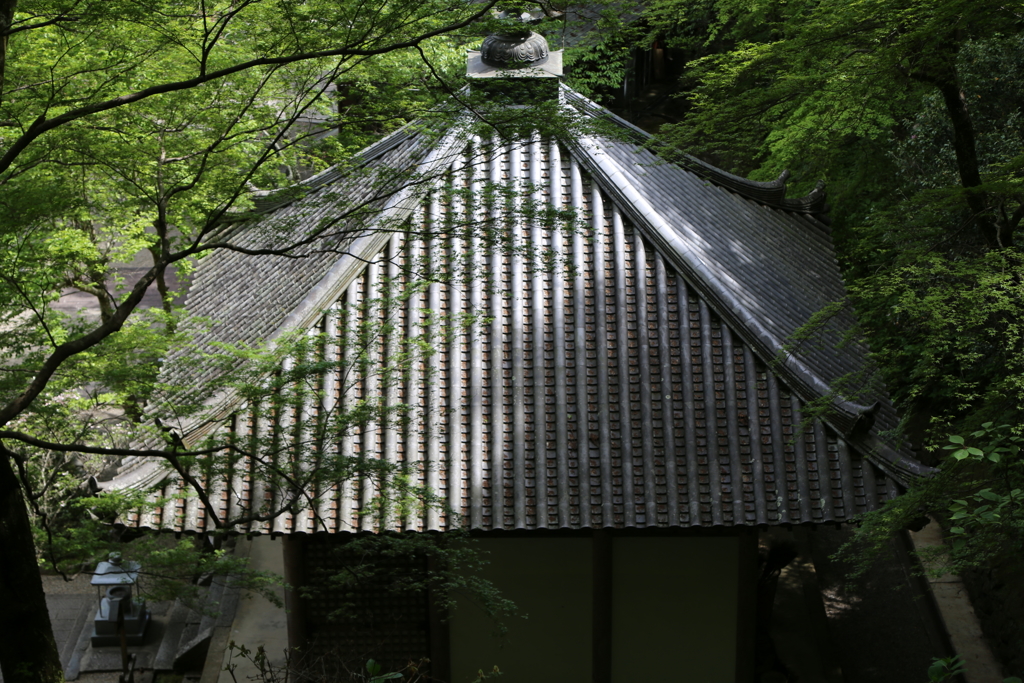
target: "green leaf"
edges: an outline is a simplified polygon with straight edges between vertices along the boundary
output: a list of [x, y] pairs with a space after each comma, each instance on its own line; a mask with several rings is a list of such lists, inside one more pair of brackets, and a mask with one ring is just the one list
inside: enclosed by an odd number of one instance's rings
[[949, 436], [949, 441], [956, 444], [964, 444], [964, 438], [958, 435], [951, 435], [953, 436]]
[[366, 669], [372, 675], [378, 675], [381, 669], [381, 665], [373, 659], [367, 660]]
[[967, 449], [962, 449], [955, 451], [952, 455], [956, 460], [961, 461], [969, 457], [969, 453]]
[[966, 532], [965, 531], [964, 527], [956, 526], [950, 528], [950, 532], [956, 534], [963, 534]]
[[971, 455], [979, 456], [983, 456], [985, 454], [980, 449], [972, 447], [968, 447], [967, 450]]

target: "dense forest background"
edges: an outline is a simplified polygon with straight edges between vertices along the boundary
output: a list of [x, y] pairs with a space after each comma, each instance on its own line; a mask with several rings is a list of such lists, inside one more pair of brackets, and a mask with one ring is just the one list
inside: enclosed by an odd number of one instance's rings
[[657, 134], [657, 144], [694, 155], [741, 175], [767, 182], [790, 170], [790, 196], [802, 196], [824, 179], [828, 192], [832, 233], [850, 297], [834, 306], [853, 306], [874, 356], [877, 376], [884, 381], [903, 418], [898, 438], [910, 440], [922, 460], [942, 472], [864, 523], [846, 556], [861, 566], [885, 538], [903, 528], [914, 528], [923, 513], [938, 516], [948, 531], [950, 544], [942, 565], [966, 574], [977, 602], [990, 614], [989, 635], [999, 643], [1005, 664], [1016, 670], [1024, 669], [1024, 590], [1021, 495], [1024, 476], [1018, 449], [1024, 394], [1024, 287], [1020, 229], [1024, 211], [1024, 125], [1021, 106], [1024, 102], [1024, 7], [1020, 3], [898, 0], [763, 2], [654, 0], [637, 7], [634, 15], [605, 11], [601, 31], [571, 50], [574, 84], [616, 107], [627, 118]]

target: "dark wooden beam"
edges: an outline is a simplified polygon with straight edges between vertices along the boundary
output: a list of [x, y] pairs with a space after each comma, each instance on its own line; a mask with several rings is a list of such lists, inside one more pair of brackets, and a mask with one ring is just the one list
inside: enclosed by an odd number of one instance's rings
[[737, 602], [736, 667], [735, 679], [737, 683], [753, 683], [755, 679], [755, 651], [757, 614], [758, 554], [758, 533], [753, 530], [739, 534]]
[[[447, 610], [440, 606], [440, 600], [435, 591], [428, 591], [429, 634], [430, 671], [432, 680], [445, 681], [451, 680], [450, 634]], [[428, 568], [431, 572], [440, 570], [434, 559], [430, 558], [428, 562]]]
[[299, 594], [299, 590], [305, 581], [304, 537], [300, 535], [283, 535], [282, 540], [284, 578], [287, 585], [285, 592], [286, 621], [288, 634], [288, 646], [293, 656], [304, 648], [306, 644], [306, 619], [304, 602]]
[[612, 683], [612, 574], [613, 570], [612, 539], [610, 529], [599, 529], [594, 532], [592, 539], [592, 583], [593, 591], [592, 614], [592, 683]]

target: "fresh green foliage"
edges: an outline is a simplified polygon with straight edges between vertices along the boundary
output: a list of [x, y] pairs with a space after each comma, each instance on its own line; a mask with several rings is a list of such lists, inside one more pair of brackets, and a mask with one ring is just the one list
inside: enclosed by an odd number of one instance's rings
[[[877, 2], [735, 2], [728, 0], [692, 4], [658, 0], [645, 15], [656, 32], [677, 46], [694, 50], [703, 40], [704, 55], [688, 64], [697, 86], [686, 94], [693, 108], [685, 122], [669, 132], [669, 137], [697, 151], [736, 155], [737, 160], [755, 158], [762, 162], [758, 175], [774, 177], [780, 168], [816, 165], [808, 170], [819, 172], [839, 161], [833, 156], [849, 139], [886, 137], [902, 117], [914, 112], [922, 94], [934, 87], [929, 80], [943, 76], [966, 39], [990, 36], [1013, 22], [1012, 14], [1000, 3], [947, 0], [881, 0]], [[704, 28], [698, 37], [692, 34], [694, 26]]]
[[853, 561], [858, 574], [869, 568], [876, 553], [882, 550], [895, 531], [915, 525], [925, 513], [935, 514], [947, 521], [949, 544], [928, 553], [926, 559], [930, 572], [937, 575], [948, 572], [959, 573], [997, 563], [1010, 563], [1019, 566], [1024, 548], [1024, 516], [1022, 492], [1024, 488], [1024, 462], [1020, 456], [1022, 438], [1006, 425], [996, 427], [986, 422], [967, 438], [956, 435], [950, 436], [944, 450], [949, 453], [934, 477], [918, 483], [902, 496], [889, 502], [879, 511], [865, 516], [854, 538], [840, 553]]
[[962, 659], [958, 654], [952, 657], [944, 658], [936, 658], [928, 670], [928, 674], [930, 683], [943, 683], [954, 680], [958, 676], [962, 675], [966, 667]]
[[331, 618], [346, 621], [357, 620], [361, 617], [352, 599], [369, 590], [381, 590], [396, 594], [425, 594], [429, 591], [437, 608], [443, 611], [455, 607], [457, 597], [468, 598], [496, 621], [498, 633], [505, 633], [503, 620], [515, 614], [515, 605], [503, 597], [493, 584], [480, 576], [481, 570], [488, 564], [485, 553], [477, 549], [473, 540], [464, 531], [455, 531], [440, 535], [391, 532], [359, 536], [333, 550], [338, 562], [344, 565], [346, 571], [335, 573], [325, 572], [310, 581], [310, 587], [304, 589], [305, 596], [315, 600], [324, 591], [346, 595], [350, 600], [341, 605]]
[[[430, 34], [469, 16], [463, 6], [432, 2], [390, 2], [371, 13], [357, 3], [137, 3], [21, 1], [11, 16], [12, 35], [4, 40], [0, 105], [0, 345], [6, 366], [0, 381], [1, 424], [16, 418], [76, 386], [101, 386], [105, 404], [137, 418], [152, 388], [156, 362], [175, 339], [160, 339], [161, 330], [173, 332], [178, 322], [164, 273], [173, 268], [187, 278], [196, 256], [221, 245], [224, 229], [251, 208], [250, 189], [271, 189], [342, 159], [371, 140], [431, 108], [446, 94], [422, 61], [430, 59], [436, 74], [450, 74], [461, 59], [455, 38]], [[154, 264], [147, 274], [164, 296], [164, 318], [127, 320], [137, 306], [135, 282], [124, 281], [115, 266], [135, 260]], [[50, 305], [69, 288], [95, 296], [100, 305], [100, 321], [60, 315]], [[422, 43], [421, 51], [393, 47], [409, 41]], [[295, 244], [279, 241], [269, 249], [286, 252]]]
[[[115, 455], [78, 455], [75, 445], [123, 452], [139, 442], [141, 413], [154, 396], [158, 367], [173, 347], [186, 341], [165, 275], [171, 268], [187, 278], [197, 257], [223, 244], [223, 232], [251, 208], [250, 191], [256, 187], [270, 189], [343, 159], [355, 149], [434, 106], [446, 93], [423, 64], [429, 58], [437, 74], [450, 74], [461, 57], [455, 37], [428, 35], [470, 15], [460, 4], [391, 2], [372, 11], [342, 3], [138, 3], [28, 1], [10, 5], [12, 34], [4, 39], [0, 71], [0, 286], [0, 424], [7, 438], [18, 435], [67, 448], [59, 451], [36, 443], [13, 444], [41, 539], [53, 540], [49, 559], [81, 561], [86, 529], [75, 524], [84, 511], [79, 483], [109, 467]], [[99, 304], [99, 318], [61, 314], [51, 305], [69, 289], [90, 294]], [[137, 300], [148, 280], [160, 288], [164, 308], [142, 311]], [[151, 265], [141, 285], [124, 279], [117, 266], [135, 261]], [[269, 245], [272, 252], [286, 253], [308, 235], [289, 235]], [[422, 43], [422, 51], [392, 49], [410, 39]], [[332, 127], [339, 133], [317, 143]]]
[[993, 545], [998, 553], [1017, 554], [1023, 546], [1012, 540], [1020, 537], [1024, 526], [1022, 487], [1024, 487], [1024, 466], [1019, 455], [1024, 438], [1013, 433], [1007, 424], [995, 429], [992, 423], [985, 423], [970, 438], [985, 445], [984, 449], [969, 445], [964, 438], [956, 435], [948, 437], [950, 442], [944, 449], [950, 451], [949, 458], [953, 461], [947, 469], [955, 469], [954, 463], [968, 470], [980, 471], [981, 476], [973, 487], [964, 487], [970, 494], [960, 498], [953, 498], [948, 507], [951, 556], [956, 564], [972, 566], [979, 562], [980, 557], [993, 554]]
[[569, 84], [578, 92], [598, 100], [606, 102], [618, 94], [624, 81], [629, 78], [630, 46], [637, 38], [638, 26], [627, 19], [636, 17], [624, 13], [621, 4], [606, 6], [602, 3], [590, 5], [589, 11], [598, 15], [595, 28], [583, 36], [580, 42], [564, 50]]
[[[909, 416], [927, 415], [930, 431], [975, 429], [981, 421], [1016, 421], [1023, 397], [1021, 380], [1024, 369], [1024, 349], [1021, 345], [1021, 255], [1011, 249], [967, 254], [917, 251], [920, 240], [940, 244], [951, 240], [942, 230], [918, 230], [912, 237], [908, 233], [914, 226], [886, 221], [890, 243], [880, 236], [873, 246], [867, 238], [858, 246], [877, 255], [885, 248], [890, 254], [888, 266], [850, 282], [851, 294], [895, 398]], [[934, 205], [923, 210], [939, 211]]]

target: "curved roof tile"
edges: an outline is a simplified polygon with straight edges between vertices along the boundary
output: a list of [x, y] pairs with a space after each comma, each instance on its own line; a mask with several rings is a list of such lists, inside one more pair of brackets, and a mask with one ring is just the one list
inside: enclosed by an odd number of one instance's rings
[[[349, 206], [352, 197], [369, 198], [378, 216], [358, 225], [359, 238], [347, 243], [344, 256], [312, 244], [306, 259], [264, 258], [223, 251], [202, 261], [188, 302], [191, 312], [220, 321], [199, 338], [200, 347], [220, 341], [253, 343], [291, 328], [319, 330], [330, 338], [386, 278], [407, 278], [424, 258], [443, 271], [471, 259], [485, 278], [436, 282], [411, 293], [400, 313], [404, 335], [433, 311], [478, 314], [488, 321], [459, 332], [400, 385], [388, 389], [367, 375], [355, 399], [339, 386], [283, 413], [245, 405], [226, 395], [206, 423], [183, 425], [187, 444], [217, 432], [237, 439], [273, 435], [280, 451], [230, 463], [210, 482], [219, 503], [218, 521], [242, 533], [344, 531], [378, 528], [441, 529], [463, 524], [482, 529], [748, 525], [847, 521], [895, 494], [898, 482], [926, 472], [915, 460], [880, 441], [879, 430], [894, 427], [896, 416], [884, 393], [869, 394], [871, 409], [837, 400], [822, 420], [805, 412], [841, 378], [864, 367], [867, 350], [854, 344], [834, 347], [854, 321], [842, 311], [829, 321], [824, 345], [797, 346], [780, 362], [785, 342], [813, 313], [845, 295], [828, 234], [808, 216], [769, 207], [679, 166], [668, 164], [634, 142], [605, 138], [553, 142], [481, 143], [452, 135], [429, 149], [413, 135], [381, 146], [365, 165], [402, 178], [423, 167], [477, 197], [485, 181], [533, 183], [535, 198], [556, 208], [571, 207], [587, 220], [585, 231], [573, 235], [520, 222], [512, 229], [523, 239], [573, 264], [574, 270], [533, 268], [527, 256], [439, 235], [444, 220], [466, 210], [457, 189], [419, 182], [387, 200], [373, 182], [326, 174], [304, 195], [281, 204], [238, 236], [256, 246], [267, 234], [297, 235]], [[412, 422], [386, 428], [358, 426], [336, 447], [405, 465], [413, 481], [434, 491], [449, 507], [375, 519], [372, 481], [315, 479], [302, 467], [292, 475], [306, 482], [304, 496], [266, 465], [309, 445], [302, 436], [311, 418], [369, 394], [409, 409]], [[130, 521], [131, 525], [205, 533], [214, 524], [172, 478], [159, 484], [169, 503]], [[108, 487], [151, 485], [164, 479], [167, 471], [152, 462], [130, 464]], [[164, 378], [200, 388], [207, 375], [181, 375], [171, 358]], [[411, 227], [408, 235], [373, 230], [382, 213]], [[272, 519], [239, 520], [276, 506], [287, 512]]]

